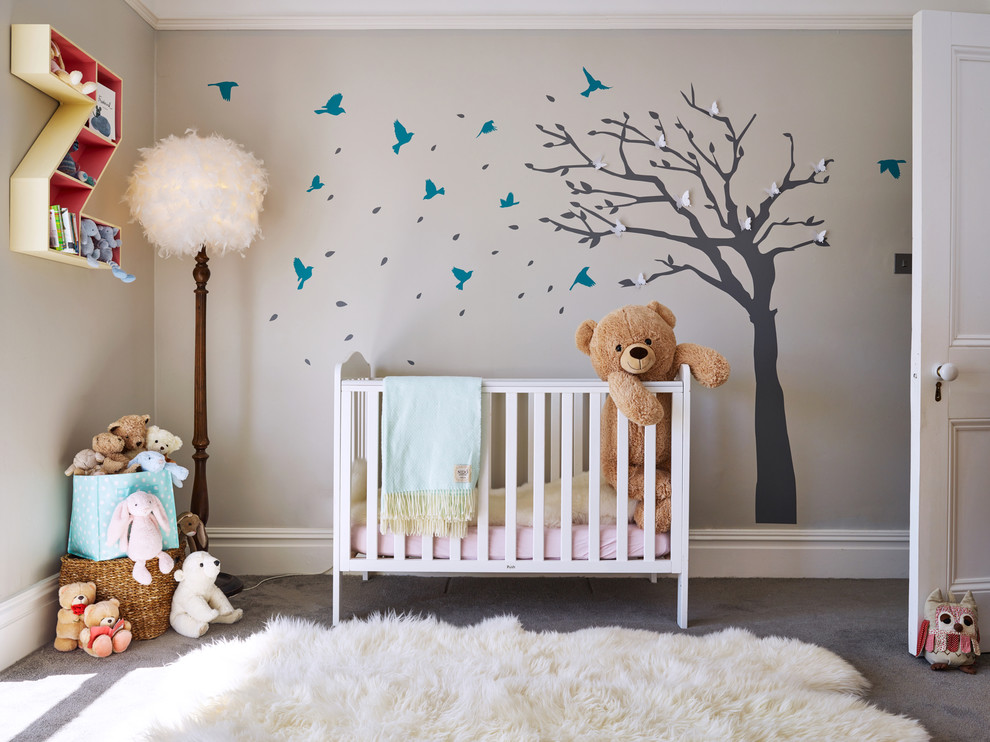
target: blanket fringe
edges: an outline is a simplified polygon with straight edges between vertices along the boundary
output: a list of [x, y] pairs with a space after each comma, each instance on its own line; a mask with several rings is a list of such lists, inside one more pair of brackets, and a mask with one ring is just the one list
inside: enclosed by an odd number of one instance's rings
[[433, 536], [449, 538], [465, 538], [469, 523], [475, 518], [476, 502], [475, 490], [423, 490], [393, 493], [382, 493], [382, 510], [380, 528], [382, 534]]

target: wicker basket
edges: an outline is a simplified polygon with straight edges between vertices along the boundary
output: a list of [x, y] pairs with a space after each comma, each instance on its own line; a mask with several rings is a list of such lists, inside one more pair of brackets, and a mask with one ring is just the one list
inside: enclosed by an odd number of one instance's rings
[[151, 639], [164, 633], [169, 627], [169, 617], [172, 597], [177, 585], [173, 576], [183, 557], [184, 549], [178, 548], [165, 551], [175, 560], [175, 566], [170, 574], [162, 575], [158, 567], [157, 559], [148, 560], [147, 567], [152, 576], [152, 584], [145, 586], [135, 581], [132, 575], [134, 562], [128, 558], [94, 561], [70, 555], [62, 556], [59, 582], [60, 586], [74, 582], [94, 582], [97, 587], [96, 600], [100, 601], [115, 598], [120, 601], [120, 615], [132, 624], [132, 634], [135, 639]]

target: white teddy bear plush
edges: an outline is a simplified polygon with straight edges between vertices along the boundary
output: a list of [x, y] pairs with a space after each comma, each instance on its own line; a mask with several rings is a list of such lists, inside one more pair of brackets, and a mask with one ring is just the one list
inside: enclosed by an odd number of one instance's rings
[[178, 584], [171, 603], [170, 624], [175, 631], [182, 635], [193, 638], [199, 638], [207, 632], [210, 623], [234, 623], [242, 619], [243, 609], [234, 608], [214, 581], [220, 572], [220, 561], [206, 551], [196, 551], [186, 556], [181, 569], [175, 570], [174, 577]]
[[147, 451], [156, 451], [166, 457], [166, 461], [171, 462], [170, 455], [176, 451], [183, 445], [183, 441], [177, 436], [166, 430], [162, 429], [155, 425], [147, 427], [146, 444]]

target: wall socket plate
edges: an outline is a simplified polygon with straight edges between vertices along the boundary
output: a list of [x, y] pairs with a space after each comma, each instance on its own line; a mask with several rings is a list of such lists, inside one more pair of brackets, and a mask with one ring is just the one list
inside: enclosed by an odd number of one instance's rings
[[894, 274], [912, 274], [912, 253], [895, 253], [895, 259]]

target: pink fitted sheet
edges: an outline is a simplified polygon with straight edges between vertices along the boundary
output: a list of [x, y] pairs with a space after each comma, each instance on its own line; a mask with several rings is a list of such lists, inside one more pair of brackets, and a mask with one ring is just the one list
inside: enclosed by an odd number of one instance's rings
[[[589, 525], [573, 525], [572, 530], [572, 560], [585, 560], [589, 559]], [[615, 560], [617, 551], [617, 527], [613, 525], [600, 526], [600, 559]], [[533, 527], [516, 527], [516, 558], [526, 560], [533, 559], [534, 531]], [[490, 526], [489, 531], [489, 560], [505, 560], [505, 526]], [[544, 559], [559, 560], [561, 553], [561, 528], [545, 528], [544, 533]], [[644, 531], [631, 523], [627, 528], [630, 558], [642, 558], [644, 551]], [[478, 557], [478, 540], [477, 527], [470, 526], [466, 537], [461, 540], [461, 559], [475, 561]], [[351, 548], [362, 554], [366, 554], [367, 529], [365, 525], [354, 525], [351, 529]], [[408, 535], [405, 539], [405, 555], [410, 558], [421, 558], [423, 553], [423, 537]], [[437, 559], [450, 559], [451, 538], [433, 538], [433, 556]], [[394, 556], [394, 536], [378, 534], [378, 556]], [[659, 558], [669, 554], [670, 542], [669, 533], [655, 534], [655, 555]]]

